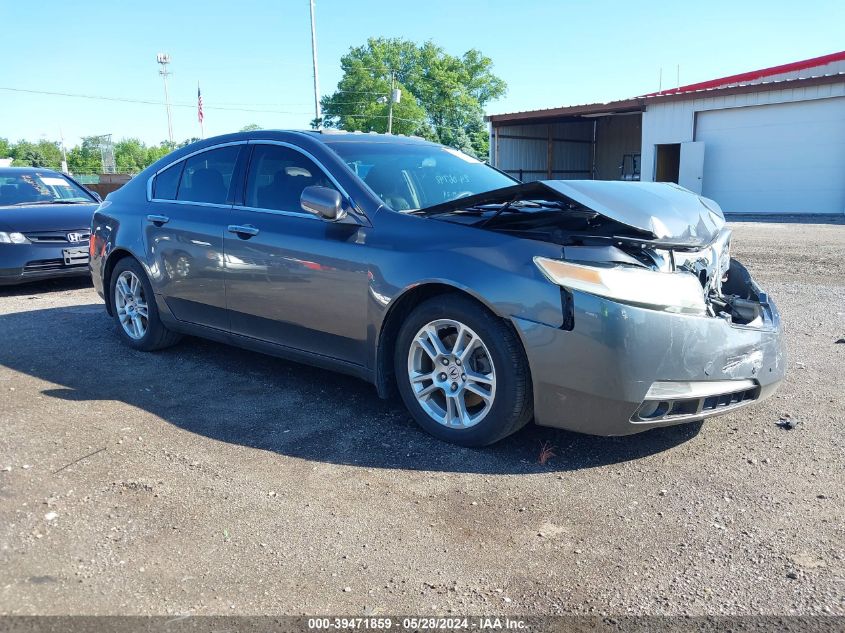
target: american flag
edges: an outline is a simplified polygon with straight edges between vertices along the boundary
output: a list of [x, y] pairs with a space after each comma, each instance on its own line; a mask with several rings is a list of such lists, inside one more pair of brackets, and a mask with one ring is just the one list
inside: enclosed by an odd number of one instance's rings
[[204, 119], [203, 107], [203, 103], [199, 84], [198, 83], [197, 109], [198, 107], [197, 114], [199, 123], [202, 124]]

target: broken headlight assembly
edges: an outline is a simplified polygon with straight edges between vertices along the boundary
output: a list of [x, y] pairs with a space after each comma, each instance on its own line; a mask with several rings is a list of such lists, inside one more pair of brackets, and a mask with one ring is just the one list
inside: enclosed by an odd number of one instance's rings
[[696, 276], [688, 272], [664, 272], [641, 268], [621, 266], [584, 265], [537, 256], [533, 260], [543, 274], [552, 282], [567, 289], [580, 291], [608, 298], [623, 303], [680, 314], [703, 315], [708, 314], [702, 285]]

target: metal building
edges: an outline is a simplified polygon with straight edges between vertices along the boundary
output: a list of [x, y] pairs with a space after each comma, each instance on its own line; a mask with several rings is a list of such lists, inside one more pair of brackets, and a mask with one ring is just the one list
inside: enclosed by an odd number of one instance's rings
[[490, 163], [523, 180], [587, 178], [617, 180], [672, 181], [718, 201], [725, 211], [740, 213], [845, 213], [845, 51], [838, 53], [618, 101], [488, 116], [491, 127]]

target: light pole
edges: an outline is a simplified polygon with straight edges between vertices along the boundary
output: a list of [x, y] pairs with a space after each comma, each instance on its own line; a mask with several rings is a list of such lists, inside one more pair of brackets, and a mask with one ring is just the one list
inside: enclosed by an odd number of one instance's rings
[[171, 60], [170, 55], [166, 53], [157, 53], [157, 63], [161, 65], [160, 74], [163, 78], [165, 95], [166, 108], [168, 123], [168, 137], [171, 144], [173, 143], [172, 116], [167, 83], [167, 78], [170, 74], [168, 70], [168, 65]]
[[389, 104], [388, 111], [388, 118], [387, 133], [392, 135], [393, 107], [393, 103], [399, 103], [401, 99], [401, 90], [395, 88], [395, 72], [391, 71], [391, 87], [389, 95], [379, 97], [375, 102], [382, 104], [386, 102]]
[[321, 113], [319, 89], [317, 50], [316, 28], [315, 21], [315, 5], [314, 0], [310, 0], [311, 31], [312, 51], [313, 74], [314, 86], [315, 112], [315, 125], [317, 129], [321, 128]]

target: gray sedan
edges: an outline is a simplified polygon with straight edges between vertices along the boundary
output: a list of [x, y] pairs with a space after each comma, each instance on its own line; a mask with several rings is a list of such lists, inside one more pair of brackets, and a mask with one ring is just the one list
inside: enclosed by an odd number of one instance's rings
[[93, 281], [126, 344], [146, 352], [173, 345], [182, 334], [196, 335], [348, 373], [373, 383], [382, 398], [397, 391], [420, 426], [441, 439], [471, 446], [491, 444], [530, 422], [601, 435], [623, 435], [723, 414], [771, 395], [783, 378], [785, 366], [777, 308], [740, 263], [730, 258], [730, 231], [717, 204], [672, 184], [588, 181], [542, 181], [523, 184], [459, 151], [413, 138], [369, 134], [263, 131], [207, 139], [166, 156], [109, 197], [93, 215], [91, 253]]

